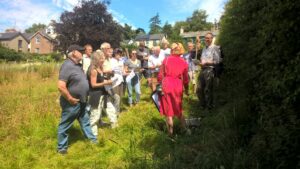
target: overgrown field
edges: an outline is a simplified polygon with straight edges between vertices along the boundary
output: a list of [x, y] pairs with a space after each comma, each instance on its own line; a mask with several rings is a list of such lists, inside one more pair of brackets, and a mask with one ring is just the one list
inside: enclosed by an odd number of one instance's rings
[[[99, 129], [99, 145], [91, 145], [83, 136], [77, 121], [70, 131], [70, 141], [68, 154], [63, 156], [56, 153], [57, 137], [57, 128], [60, 118], [60, 109], [58, 101], [59, 93], [56, 86], [57, 82], [58, 71], [60, 64], [49, 64], [37, 65], [1, 64], [0, 69], [0, 159], [0, 168], [6, 169], [13, 168], [34, 168], [38, 169], [45, 168], [81, 168], [144, 168], [212, 168], [210, 167], [219, 168], [226, 164], [226, 159], [221, 152], [220, 154], [217, 146], [223, 147], [224, 150], [231, 147], [224, 144], [223, 139], [226, 133], [216, 133], [213, 128], [193, 129], [193, 135], [189, 136], [180, 133], [177, 120], [176, 136], [174, 140], [167, 137], [165, 125], [163, 116], [161, 117], [149, 98], [150, 93], [150, 89], [145, 87], [145, 81], [142, 82], [142, 102], [131, 108], [127, 107], [125, 96], [122, 100], [122, 104], [123, 113], [120, 114], [119, 121], [119, 127], [115, 129], [104, 127]], [[184, 102], [185, 111], [189, 116], [198, 117], [201, 115], [197, 105], [197, 101], [194, 95], [187, 98], [186, 96]], [[228, 122], [225, 118], [210, 119], [216, 117], [212, 116], [203, 121], [203, 125], [217, 123], [217, 128], [224, 128]], [[212, 148], [216, 148], [215, 154], [211, 152]]]

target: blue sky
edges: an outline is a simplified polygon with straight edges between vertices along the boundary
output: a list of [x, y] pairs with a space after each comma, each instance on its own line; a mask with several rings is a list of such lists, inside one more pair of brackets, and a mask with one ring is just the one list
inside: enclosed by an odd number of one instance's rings
[[[215, 17], [218, 20], [223, 11], [224, 6], [227, 0], [111, 0], [111, 4], [108, 6], [108, 10], [112, 15], [115, 20], [121, 24], [127, 23], [134, 28], [143, 28], [147, 33], [149, 30], [149, 19], [159, 13], [162, 27], [167, 20], [170, 24], [174, 24], [177, 21], [182, 21], [191, 16], [194, 10], [199, 9], [203, 9], [207, 11], [208, 17], [208, 21], [214, 21]], [[59, 21], [59, 17], [63, 11], [67, 10], [70, 11], [77, 5], [79, 0], [0, 0], [0, 32], [4, 32], [8, 28], [15, 28], [18, 30], [23, 31], [34, 23], [41, 23], [48, 24], [51, 19]]]

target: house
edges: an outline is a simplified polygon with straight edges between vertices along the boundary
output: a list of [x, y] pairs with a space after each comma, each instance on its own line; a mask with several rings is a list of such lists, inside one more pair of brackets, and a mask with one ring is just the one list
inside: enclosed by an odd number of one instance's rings
[[200, 40], [204, 43], [205, 35], [210, 32], [214, 35], [213, 43], [215, 39], [215, 36], [216, 38], [219, 34], [219, 29], [214, 29], [210, 31], [205, 31], [189, 32], [184, 32], [184, 30], [182, 27], [180, 30], [180, 36], [185, 40], [183, 41], [188, 42], [190, 41], [194, 42], [196, 41], [196, 37], [199, 36]]
[[7, 31], [9, 32], [1, 33], [0, 34], [0, 42], [3, 46], [8, 48], [13, 49], [16, 51], [28, 52], [28, 46], [29, 42], [27, 38], [21, 33], [16, 31]]
[[154, 34], [148, 35], [150, 34], [146, 35], [148, 34], [140, 34], [135, 38], [135, 42], [138, 46], [140, 41], [144, 41], [146, 46], [149, 48], [152, 48], [153, 46], [160, 45], [160, 44], [162, 40], [165, 36], [164, 34]]
[[46, 30], [42, 30], [33, 34], [29, 39], [30, 39], [30, 43], [29, 47], [30, 53], [46, 54], [54, 52], [54, 48], [57, 43], [58, 42], [47, 34]]

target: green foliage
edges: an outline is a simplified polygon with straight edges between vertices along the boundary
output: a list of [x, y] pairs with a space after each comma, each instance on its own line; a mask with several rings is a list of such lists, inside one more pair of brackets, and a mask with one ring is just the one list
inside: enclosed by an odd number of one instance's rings
[[163, 33], [168, 37], [170, 37], [171, 36], [173, 32], [172, 31], [172, 25], [167, 22], [166, 22], [162, 29], [162, 33]]
[[24, 56], [23, 53], [19, 52], [14, 51], [16, 50], [10, 49], [9, 49], [5, 47], [0, 44], [0, 60], [11, 61], [20, 61], [24, 60]]
[[188, 26], [186, 30], [188, 31], [192, 31], [194, 32], [202, 30], [210, 30], [212, 26], [212, 24], [208, 22], [207, 23], [207, 19], [208, 15], [207, 15], [205, 10], [195, 10], [192, 15], [192, 16], [186, 19]]
[[123, 34], [124, 38], [122, 39], [129, 40], [134, 39], [136, 35], [136, 31], [132, 29], [132, 27], [125, 23], [125, 24], [123, 28]]
[[25, 30], [26, 33], [36, 33], [36, 32], [41, 30], [47, 27], [46, 26], [45, 24], [37, 23], [39, 24], [34, 23], [32, 26], [26, 29]]
[[60, 42], [60, 50], [65, 51], [69, 45], [75, 43], [80, 45], [91, 44], [95, 48], [99, 48], [99, 44], [105, 42], [109, 42], [114, 47], [118, 47], [122, 37], [122, 26], [117, 23], [113, 18], [111, 14], [107, 12], [107, 5], [110, 1], [85, 0], [81, 1], [81, 5], [74, 7], [73, 11], [66, 11], [61, 14], [60, 18], [60, 22], [55, 24], [56, 31], [60, 35], [57, 37]]
[[219, 39], [224, 51], [227, 72], [223, 78], [221, 84], [226, 92], [221, 98], [230, 101], [227, 105], [238, 114], [229, 128], [235, 131], [238, 139], [236, 151], [232, 152], [235, 154], [242, 154], [244, 158], [243, 162], [231, 164], [246, 166], [249, 168], [300, 168], [300, 130], [299, 106], [300, 100], [300, 78], [299, 73], [300, 53], [299, 48], [300, 44], [300, 40], [299, 28], [300, 18], [294, 16], [299, 16], [300, 6], [297, 2], [292, 0], [282, 1], [256, 0], [252, 1], [240, 0], [231, 0], [226, 6], [224, 15], [221, 22], [222, 31]]
[[161, 23], [161, 21], [159, 17], [159, 16], [158, 12], [156, 15], [151, 18], [150, 17], [149, 23], [150, 21], [150, 29], [149, 34], [154, 34], [161, 33], [162, 29], [160, 25]]

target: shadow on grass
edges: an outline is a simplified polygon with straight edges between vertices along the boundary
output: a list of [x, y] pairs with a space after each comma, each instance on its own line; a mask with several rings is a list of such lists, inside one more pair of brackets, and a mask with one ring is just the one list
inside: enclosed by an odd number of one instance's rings
[[69, 140], [69, 146], [75, 143], [80, 140], [84, 140], [86, 139], [80, 128], [80, 125], [79, 127], [75, 127], [74, 125], [68, 130]]

